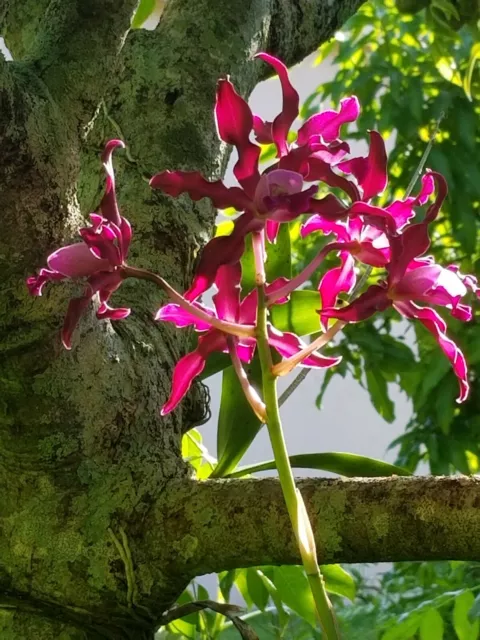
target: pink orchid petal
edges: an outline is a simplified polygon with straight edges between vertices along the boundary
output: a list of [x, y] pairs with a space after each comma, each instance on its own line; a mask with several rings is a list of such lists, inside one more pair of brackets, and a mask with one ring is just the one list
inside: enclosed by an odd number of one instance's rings
[[[193, 326], [198, 331], [205, 331], [211, 329], [211, 325], [204, 320], [199, 318], [193, 314], [174, 303], [170, 303], [161, 307], [157, 312], [155, 316], [155, 321], [166, 321], [171, 322], [178, 328], [183, 328], [187, 326]], [[196, 307], [209, 314], [214, 316], [212, 310], [198, 303], [193, 303]]]
[[347, 306], [339, 309], [321, 309], [322, 316], [326, 318], [336, 318], [348, 322], [357, 322], [368, 319], [378, 311], [383, 311], [391, 305], [392, 301], [388, 298], [386, 289], [379, 285], [372, 285], [361, 295], [353, 302]]
[[257, 309], [257, 290], [253, 288], [243, 299], [240, 304], [240, 308], [239, 321], [242, 324], [250, 324], [254, 325], [256, 323]]
[[341, 100], [339, 111], [329, 110], [314, 115], [309, 118], [300, 129], [298, 135], [297, 144], [300, 145], [307, 143], [310, 138], [315, 135], [321, 135], [326, 142], [330, 142], [339, 137], [341, 127], [348, 122], [353, 122], [358, 118], [360, 110], [358, 99], [354, 96]]
[[84, 313], [90, 303], [91, 297], [89, 294], [81, 297], [71, 299], [69, 303], [64, 321], [61, 337], [62, 337], [62, 342], [65, 349], [70, 350], [71, 348], [71, 341], [73, 333], [81, 317]]
[[395, 302], [394, 307], [404, 316], [408, 318], [420, 320], [427, 330], [430, 331], [437, 341], [440, 347], [452, 365], [454, 372], [457, 377], [460, 388], [460, 393], [457, 402], [461, 403], [467, 398], [469, 391], [468, 375], [467, 366], [464, 355], [457, 345], [446, 334], [446, 324], [436, 311], [427, 307], [425, 308], [419, 307], [411, 302]]
[[103, 302], [107, 300], [113, 292], [117, 290], [124, 280], [123, 273], [119, 270], [110, 271], [98, 272], [89, 277], [87, 281], [87, 288], [91, 295], [93, 295], [98, 292], [100, 295], [100, 300]]
[[125, 148], [125, 144], [120, 140], [110, 140], [106, 145], [101, 158], [103, 163], [106, 174], [106, 183], [105, 192], [100, 205], [100, 209], [104, 218], [120, 226], [121, 221], [115, 192], [115, 179], [113, 167], [112, 156], [114, 149], [119, 148]]
[[[307, 346], [297, 335], [288, 332], [282, 333], [270, 325], [268, 328], [268, 342], [281, 356], [287, 358], [297, 354]], [[341, 357], [329, 357], [314, 353], [303, 360], [299, 366], [317, 368], [328, 368], [336, 365], [341, 361]]]
[[230, 322], [238, 322], [240, 306], [240, 284], [242, 273], [240, 262], [231, 265], [225, 265], [220, 267], [216, 274], [215, 281], [218, 291], [213, 297], [213, 303], [214, 303], [218, 318]]
[[266, 234], [267, 238], [270, 243], [275, 243], [279, 232], [280, 226], [280, 222], [272, 220], [267, 220], [266, 225]]
[[113, 308], [109, 306], [106, 302], [102, 302], [96, 313], [96, 317], [99, 319], [120, 320], [127, 318], [131, 312], [131, 308]]
[[370, 141], [369, 153], [367, 157], [358, 157], [341, 163], [337, 166], [346, 173], [350, 173], [355, 176], [359, 185], [362, 189], [363, 195], [362, 200], [369, 200], [383, 192], [387, 184], [387, 156], [384, 142], [382, 137], [377, 131], [369, 131]]
[[403, 278], [398, 283], [395, 287], [395, 294], [401, 298], [413, 300], [414, 299], [444, 306], [450, 305], [454, 308], [457, 306], [460, 300], [467, 292], [467, 288], [458, 276], [452, 272], [436, 264], [432, 264], [409, 270]]
[[95, 231], [92, 227], [80, 228], [80, 234], [84, 242], [95, 256], [100, 259], [108, 261], [109, 265], [113, 267], [121, 265], [123, 261], [123, 258], [120, 247], [121, 243], [121, 233], [119, 228], [112, 223], [107, 223], [96, 227]]
[[282, 169], [275, 169], [266, 174], [268, 179], [269, 191], [268, 195], [275, 196], [275, 195], [292, 194], [299, 193], [302, 189], [304, 180], [302, 175], [299, 173], [294, 171]]
[[347, 227], [344, 223], [326, 219], [320, 215], [312, 215], [302, 226], [300, 232], [301, 237], [303, 238], [316, 231], [320, 231], [325, 235], [333, 234], [338, 240], [345, 241], [350, 240], [350, 234]]
[[[356, 281], [356, 277], [354, 267], [355, 262], [352, 256], [347, 252], [340, 253], [341, 266], [331, 269], [325, 273], [320, 282], [318, 289], [320, 293], [322, 304], [322, 308], [330, 308], [336, 305], [338, 295], [341, 293], [350, 293], [354, 288]], [[322, 325], [326, 330], [328, 323], [328, 316], [323, 317], [322, 312], [320, 315]]]
[[50, 281], [59, 281], [65, 279], [66, 276], [55, 271], [50, 270], [43, 268], [39, 271], [38, 275], [27, 278], [26, 283], [29, 290], [30, 295], [37, 296], [41, 296], [43, 288], [46, 283]]
[[192, 200], [197, 201], [207, 196], [216, 208], [223, 209], [233, 207], [239, 212], [252, 206], [251, 199], [247, 196], [243, 190], [237, 187], [226, 187], [221, 180], [210, 182], [205, 179], [199, 172], [171, 171], [167, 170], [159, 173], [152, 177], [150, 181], [150, 186], [155, 189], [159, 189], [171, 196], [176, 197], [183, 193], [188, 193]]
[[246, 344], [238, 343], [237, 346], [237, 353], [239, 357], [242, 362], [250, 363], [253, 357], [256, 347], [256, 343], [253, 339], [250, 344]]
[[350, 153], [350, 147], [348, 143], [344, 141], [336, 141], [327, 145], [321, 144], [310, 144], [313, 152], [311, 156], [324, 161], [333, 166], [337, 165], [345, 156], [346, 154]]
[[50, 269], [70, 278], [78, 278], [88, 276], [100, 270], [107, 270], [111, 267], [109, 261], [97, 258], [84, 243], [78, 243], [58, 249], [47, 258], [47, 263]]
[[122, 217], [120, 229], [121, 233], [121, 252], [122, 262], [126, 260], [131, 242], [132, 238], [132, 228], [128, 220]]
[[[265, 290], [267, 297], [276, 292], [286, 287], [290, 281], [288, 278], [283, 277], [279, 277], [274, 281], [270, 284], [266, 285]], [[289, 295], [285, 295], [275, 300], [275, 304], [282, 304], [288, 302]]]
[[276, 117], [272, 124], [272, 136], [277, 148], [279, 156], [285, 155], [288, 150], [287, 140], [289, 131], [299, 112], [299, 95], [290, 82], [287, 67], [278, 59], [266, 53], [260, 53], [256, 56], [272, 66], [278, 75], [282, 89], [283, 104], [281, 113]]
[[258, 164], [260, 153], [260, 147], [252, 143], [249, 137], [253, 127], [253, 118], [251, 110], [247, 103], [236, 91], [231, 82], [227, 79], [218, 81], [215, 111], [215, 116], [219, 137], [224, 141], [236, 147], [239, 156], [233, 171], [235, 176], [248, 195], [252, 197], [259, 179]]
[[197, 350], [187, 354], [178, 361], [174, 369], [172, 381], [172, 385], [170, 397], [161, 409], [161, 415], [164, 416], [174, 410], [186, 394], [192, 385], [193, 379], [201, 373], [205, 367], [206, 361], [204, 356]]

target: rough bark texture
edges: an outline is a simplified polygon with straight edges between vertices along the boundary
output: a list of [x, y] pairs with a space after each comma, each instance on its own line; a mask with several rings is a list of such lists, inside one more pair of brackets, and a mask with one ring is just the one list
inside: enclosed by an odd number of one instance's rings
[[150, 529], [164, 500], [169, 509], [193, 487], [179, 453], [181, 434], [202, 420], [206, 402], [199, 384], [172, 418], [160, 419], [158, 409], [169, 391], [172, 364], [187, 349], [188, 335], [154, 325], [152, 313], [163, 298], [147, 284], [126, 283], [117, 298], [120, 304], [136, 303], [132, 317], [122, 324], [98, 323], [91, 313], [82, 323], [71, 352], [61, 350], [57, 332], [74, 285], [53, 286], [39, 301], [28, 297], [23, 278], [42, 265], [49, 250], [72, 238], [84, 217], [99, 201], [103, 180], [98, 155], [106, 138], [121, 136], [128, 144], [127, 153], [116, 158], [120, 204], [136, 230], [131, 263], [157, 270], [181, 290], [191, 278], [195, 256], [211, 231], [215, 213], [205, 202], [175, 201], [151, 192], [144, 177], [164, 168], [195, 168], [209, 175], [222, 173], [228, 150], [218, 145], [211, 113], [216, 79], [229, 72], [245, 96], [252, 90], [266, 66], [249, 61], [262, 48], [283, 56], [287, 63], [296, 62], [328, 37], [361, 4], [361, 0], [310, 1], [262, 0], [169, 0], [158, 30], [126, 34], [135, 0], [5, 0], [0, 7], [0, 27], [16, 61], [7, 64], [0, 55], [0, 190], [2, 233], [0, 239], [0, 539], [0, 635], [2, 639], [150, 638], [161, 613], [178, 595], [196, 569], [184, 559], [195, 553], [195, 534], [177, 533], [170, 518], [155, 543], [162, 546], [161, 558], [152, 563]]
[[[362, 479], [299, 479], [298, 485], [304, 497], [314, 528], [320, 563], [334, 563], [373, 562], [412, 560], [480, 560], [480, 478], [463, 476], [459, 477], [401, 477]], [[147, 536], [150, 562], [162, 566], [168, 553], [161, 545], [162, 538], [177, 535], [179, 540], [177, 570], [182, 573], [220, 571], [240, 566], [301, 563], [279, 484], [276, 479], [249, 479], [183, 484], [172, 501], [169, 496], [151, 513]]]

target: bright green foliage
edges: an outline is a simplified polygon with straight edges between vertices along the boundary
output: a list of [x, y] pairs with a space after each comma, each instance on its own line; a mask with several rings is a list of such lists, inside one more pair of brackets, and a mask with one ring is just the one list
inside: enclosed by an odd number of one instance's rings
[[[480, 227], [480, 169], [475, 153], [480, 141], [480, 81], [475, 66], [479, 53], [478, 30], [471, 20], [459, 30], [441, 28], [437, 19], [432, 23], [432, 10], [438, 18], [440, 3], [397, 3], [404, 13], [400, 13], [393, 0], [376, 0], [365, 5], [344, 27], [337, 37], [320, 49], [318, 62], [330, 56], [340, 68], [335, 79], [319, 88], [306, 102], [303, 111], [304, 118], [314, 111], [318, 102], [330, 98], [335, 105], [346, 94], [356, 94], [363, 108], [358, 123], [360, 132], [375, 128], [394, 142], [389, 158], [390, 185], [383, 198], [389, 200], [404, 193], [438, 120], [443, 114], [434, 146], [427, 161], [427, 166], [444, 174], [449, 182], [449, 196], [433, 235], [432, 253], [444, 264], [457, 263], [464, 272], [478, 272], [480, 261], [479, 231]], [[478, 317], [466, 327], [449, 319], [450, 332], [463, 348], [472, 373], [472, 392], [469, 401], [460, 407], [455, 404], [456, 393], [455, 380], [446, 362], [423, 327], [413, 323], [404, 336], [393, 338], [406, 329], [394, 330], [399, 317], [393, 312], [382, 319], [347, 328], [336, 352], [343, 354], [343, 364], [326, 374], [317, 402], [319, 407], [332, 376], [349, 372], [369, 391], [373, 405], [386, 421], [392, 421], [396, 415], [388, 391], [388, 383], [397, 382], [413, 402], [413, 416], [406, 433], [393, 444], [401, 446], [397, 463], [414, 471], [421, 459], [427, 460], [433, 473], [444, 474], [456, 469], [464, 473], [477, 472], [480, 452], [479, 388], [476, 370], [480, 361]], [[453, 10], [465, 16], [464, 3], [453, 3]], [[430, 15], [420, 8], [430, 4]], [[476, 3], [469, 3], [471, 17]], [[364, 135], [350, 132], [353, 139]], [[450, 2], [443, 2], [447, 14]], [[305, 242], [307, 255], [311, 246]]]

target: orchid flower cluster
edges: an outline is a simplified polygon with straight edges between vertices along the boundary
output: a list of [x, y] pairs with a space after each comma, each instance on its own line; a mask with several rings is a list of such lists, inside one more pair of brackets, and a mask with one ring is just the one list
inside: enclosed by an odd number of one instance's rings
[[[384, 141], [377, 131], [369, 131], [370, 144], [367, 157], [349, 157], [349, 145], [340, 139], [342, 125], [357, 121], [360, 106], [355, 96], [342, 99], [338, 111], [328, 110], [313, 115], [300, 127], [293, 144], [291, 128], [299, 113], [299, 96], [291, 84], [285, 64], [265, 52], [258, 56], [279, 75], [282, 91], [282, 110], [271, 123], [254, 114], [228, 78], [218, 81], [215, 115], [219, 139], [235, 147], [239, 155], [233, 171], [239, 186], [227, 188], [221, 180], [207, 180], [199, 172], [163, 171], [151, 178], [150, 186], [174, 197], [187, 193], [193, 201], [208, 197], [217, 209], [234, 208], [238, 213], [230, 235], [213, 238], [203, 249], [193, 281], [184, 296], [177, 293], [159, 277], [128, 266], [126, 260], [132, 235], [129, 222], [120, 215], [116, 201], [112, 151], [124, 143], [114, 139], [107, 144], [102, 159], [106, 174], [106, 191], [98, 210], [90, 216], [91, 225], [79, 230], [83, 242], [60, 248], [47, 258], [47, 267], [26, 281], [31, 293], [40, 296], [45, 282], [67, 279], [85, 279], [84, 294], [70, 301], [62, 333], [63, 346], [70, 349], [73, 330], [95, 295], [99, 293], [98, 319], [120, 320], [128, 316], [130, 309], [109, 307], [110, 297], [126, 277], [146, 277], [163, 287], [173, 301], [159, 308], [155, 319], [174, 323], [178, 327], [192, 326], [199, 334], [197, 348], [181, 358], [174, 369], [171, 395], [161, 410], [163, 415], [173, 410], [184, 397], [196, 376], [200, 374], [212, 352], [229, 352], [235, 365], [251, 362], [256, 346], [257, 289], [241, 297], [241, 262], [248, 234], [253, 234], [257, 262], [265, 262], [266, 243], [275, 243], [280, 225], [303, 217], [302, 238], [313, 233], [330, 239], [306, 268], [291, 280], [281, 278], [265, 286], [266, 306], [286, 303], [292, 292], [308, 281], [329, 253], [337, 255], [340, 264], [325, 273], [320, 281], [319, 327], [327, 331], [331, 318], [344, 323], [357, 323], [393, 306], [405, 318], [418, 320], [431, 332], [451, 364], [460, 384], [459, 402], [465, 400], [469, 388], [465, 358], [456, 344], [446, 335], [446, 322], [431, 305], [444, 308], [454, 317], [464, 321], [471, 320], [472, 309], [461, 301], [469, 290], [479, 295], [475, 276], [461, 274], [456, 266], [439, 266], [427, 254], [430, 244], [429, 231], [448, 192], [443, 176], [430, 170], [423, 176], [418, 194], [380, 206], [374, 202], [387, 186], [387, 158]], [[338, 364], [339, 358], [327, 357], [310, 348], [295, 334], [282, 332], [268, 324], [268, 343], [285, 359], [295, 358], [304, 367], [328, 368]], [[354, 291], [360, 265], [384, 270], [384, 275], [345, 307], [339, 300]], [[261, 173], [259, 164], [262, 143], [276, 145], [276, 161]], [[200, 297], [215, 285], [214, 310], [203, 307]], [[332, 193], [318, 198], [319, 185], [332, 187], [345, 194], [341, 199]], [[432, 201], [420, 222], [416, 209]]]

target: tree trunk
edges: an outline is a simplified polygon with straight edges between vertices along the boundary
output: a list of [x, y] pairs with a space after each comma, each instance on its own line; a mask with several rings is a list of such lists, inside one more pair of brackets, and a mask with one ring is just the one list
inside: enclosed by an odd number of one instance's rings
[[277, 0], [169, 0], [159, 27], [153, 32], [130, 32], [122, 48], [136, 0], [6, 0], [0, 11], [0, 28], [16, 60], [8, 63], [0, 57], [0, 192], [2, 233], [0, 239], [0, 475], [3, 496], [0, 507], [0, 635], [2, 639], [151, 638], [162, 612], [177, 598], [196, 569], [176, 560], [192, 553], [184, 537], [178, 540], [171, 521], [161, 537], [162, 560], [152, 563], [148, 528], [163, 496], [171, 501], [190, 473], [180, 456], [181, 434], [201, 422], [206, 412], [204, 387], [198, 383], [173, 416], [160, 419], [159, 408], [169, 392], [172, 366], [188, 347], [189, 335], [153, 322], [153, 314], [164, 298], [147, 283], [125, 282], [116, 300], [135, 309], [130, 318], [122, 323], [96, 322], [93, 309], [80, 326], [70, 353], [60, 347], [59, 330], [68, 300], [77, 287], [62, 283], [50, 288], [39, 301], [29, 297], [24, 282], [54, 248], [71, 241], [87, 213], [99, 203], [103, 182], [99, 154], [106, 138], [123, 137], [128, 152], [115, 158], [121, 213], [133, 223], [135, 236], [129, 263], [155, 270], [182, 291], [191, 278], [196, 254], [211, 234], [215, 213], [207, 201], [174, 200], [150, 191], [146, 180], [153, 172], [168, 168], [196, 169], [208, 176], [219, 176], [225, 167], [228, 151], [218, 144], [212, 114], [216, 79], [229, 72], [244, 95], [248, 95], [266, 68], [250, 58], [264, 48], [293, 64], [327, 39], [360, 4], [362, 0], [337, 0], [333, 3]]

